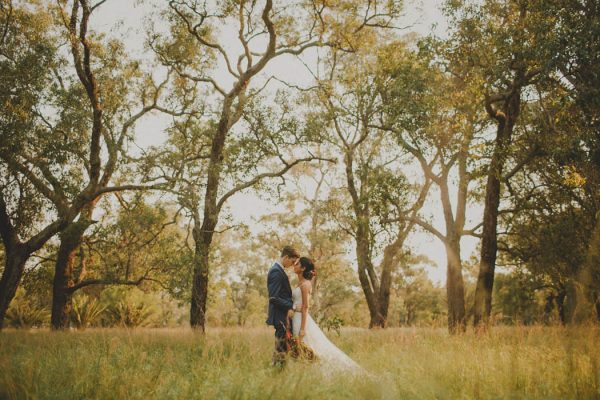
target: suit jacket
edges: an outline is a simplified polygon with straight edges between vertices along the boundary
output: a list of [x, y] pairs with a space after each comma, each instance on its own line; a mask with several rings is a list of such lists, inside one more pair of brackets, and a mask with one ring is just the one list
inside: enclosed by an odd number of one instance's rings
[[280, 327], [282, 322], [285, 326], [288, 310], [293, 309], [292, 292], [288, 277], [283, 268], [279, 263], [275, 263], [269, 270], [267, 280], [267, 285], [269, 297], [268, 316], [266, 323], [277, 327]]

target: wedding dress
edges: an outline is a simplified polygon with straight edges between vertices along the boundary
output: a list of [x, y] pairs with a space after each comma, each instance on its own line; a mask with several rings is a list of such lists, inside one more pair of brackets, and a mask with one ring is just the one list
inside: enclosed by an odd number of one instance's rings
[[[309, 314], [308, 313], [305, 328], [305, 335], [302, 341], [313, 350], [319, 360], [329, 367], [346, 370], [353, 372], [360, 373], [365, 372], [360, 366], [337, 347], [329, 340]], [[302, 312], [294, 312], [292, 323], [292, 328], [294, 336], [298, 336], [301, 328]], [[292, 292], [292, 297], [294, 308], [299, 309], [302, 303], [301, 287], [295, 287]]]

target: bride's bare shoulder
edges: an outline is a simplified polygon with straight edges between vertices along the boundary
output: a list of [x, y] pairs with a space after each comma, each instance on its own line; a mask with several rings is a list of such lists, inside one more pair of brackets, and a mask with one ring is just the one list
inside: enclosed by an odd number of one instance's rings
[[305, 291], [312, 292], [312, 282], [308, 280], [306, 280], [300, 285], [301, 289], [301, 290]]

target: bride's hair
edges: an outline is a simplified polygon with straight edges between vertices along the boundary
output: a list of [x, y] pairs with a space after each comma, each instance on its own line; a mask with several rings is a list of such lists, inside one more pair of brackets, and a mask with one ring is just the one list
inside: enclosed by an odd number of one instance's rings
[[306, 279], [311, 280], [316, 274], [316, 270], [313, 262], [310, 258], [306, 257], [300, 257], [299, 261], [300, 261], [301, 266], [304, 268], [303, 273], [303, 277]]

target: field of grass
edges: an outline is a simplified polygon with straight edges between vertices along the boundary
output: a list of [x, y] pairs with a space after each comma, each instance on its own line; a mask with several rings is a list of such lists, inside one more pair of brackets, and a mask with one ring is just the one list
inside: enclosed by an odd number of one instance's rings
[[371, 377], [357, 377], [341, 374], [326, 374], [329, 368], [291, 361], [283, 372], [278, 372], [269, 366], [273, 344], [272, 331], [268, 329], [211, 329], [204, 338], [187, 330], [91, 330], [80, 332], [54, 333], [42, 330], [26, 331], [6, 330], [0, 334], [0, 398], [15, 399], [366, 399], [496, 399], [513, 398], [536, 399], [600, 399], [600, 329], [539, 328], [496, 328], [485, 334], [472, 333], [451, 337], [444, 330], [422, 329], [390, 329], [377, 331], [346, 329], [338, 337], [334, 332], [329, 337], [369, 372]]

